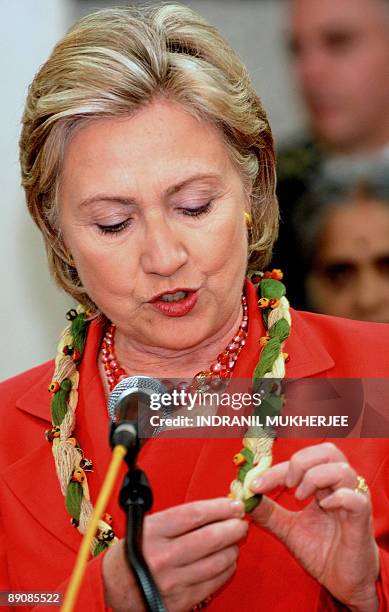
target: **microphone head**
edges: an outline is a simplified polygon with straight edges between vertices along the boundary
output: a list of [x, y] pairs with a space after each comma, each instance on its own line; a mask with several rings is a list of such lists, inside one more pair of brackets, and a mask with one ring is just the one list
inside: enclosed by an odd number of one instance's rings
[[160, 380], [146, 376], [132, 376], [124, 379], [119, 382], [112, 391], [109, 397], [108, 408], [109, 417], [111, 421], [116, 422], [117, 420], [117, 413], [120, 402], [130, 395], [136, 393], [150, 396], [154, 394], [162, 395], [167, 392], [166, 387], [162, 384]]

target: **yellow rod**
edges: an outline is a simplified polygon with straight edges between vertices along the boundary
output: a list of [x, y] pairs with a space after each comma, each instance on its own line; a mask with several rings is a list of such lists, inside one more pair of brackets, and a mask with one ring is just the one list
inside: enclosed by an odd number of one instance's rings
[[127, 449], [122, 445], [117, 445], [113, 450], [110, 464], [100, 491], [90, 522], [79, 549], [76, 561], [69, 583], [65, 596], [63, 604], [61, 608], [62, 612], [72, 612], [75, 604], [85, 571], [90, 551], [90, 547], [98, 526], [98, 521], [103, 514], [116, 481], [122, 461], [127, 453]]

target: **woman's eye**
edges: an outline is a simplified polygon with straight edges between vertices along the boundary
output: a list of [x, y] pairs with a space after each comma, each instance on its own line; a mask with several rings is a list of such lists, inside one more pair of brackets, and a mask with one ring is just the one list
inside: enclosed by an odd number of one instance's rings
[[180, 208], [180, 209], [185, 216], [197, 217], [206, 214], [211, 210], [212, 202], [213, 201], [209, 201], [209, 202], [199, 207], [195, 208]]
[[108, 225], [96, 224], [99, 231], [103, 234], [107, 235], [111, 235], [118, 234], [128, 227], [131, 221], [131, 219], [129, 218], [119, 223], [111, 225]]

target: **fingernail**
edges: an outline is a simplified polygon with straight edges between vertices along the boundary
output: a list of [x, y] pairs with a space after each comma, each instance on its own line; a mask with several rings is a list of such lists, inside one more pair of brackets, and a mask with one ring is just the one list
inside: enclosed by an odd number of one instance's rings
[[230, 502], [230, 506], [234, 512], [234, 515], [238, 516], [236, 517], [241, 517], [244, 512], [244, 506], [241, 500], [234, 500]]
[[295, 497], [298, 499], [302, 499], [304, 492], [302, 487], [298, 487], [295, 491]]
[[256, 491], [261, 488], [261, 487], [263, 484], [263, 478], [257, 478], [252, 482], [251, 487], [250, 485], [251, 490]]

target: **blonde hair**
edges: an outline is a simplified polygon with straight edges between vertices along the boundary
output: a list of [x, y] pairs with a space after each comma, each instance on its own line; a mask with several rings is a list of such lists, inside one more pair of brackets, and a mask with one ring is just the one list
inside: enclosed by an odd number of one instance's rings
[[83, 288], [73, 261], [67, 252], [58, 225], [58, 186], [66, 143], [74, 130], [95, 118], [130, 115], [157, 96], [164, 96], [178, 102], [195, 115], [218, 128], [250, 194], [253, 225], [250, 231], [249, 269], [261, 268], [268, 263], [278, 227], [278, 209], [275, 194], [275, 160], [271, 130], [263, 107], [251, 84], [246, 68], [218, 31], [190, 9], [178, 4], [161, 4], [147, 7], [127, 7], [101, 10], [80, 19], [55, 47], [50, 57], [36, 75], [30, 87], [23, 116], [20, 149], [22, 180], [30, 213], [43, 234], [51, 271], [57, 283], [85, 307], [95, 307]]

